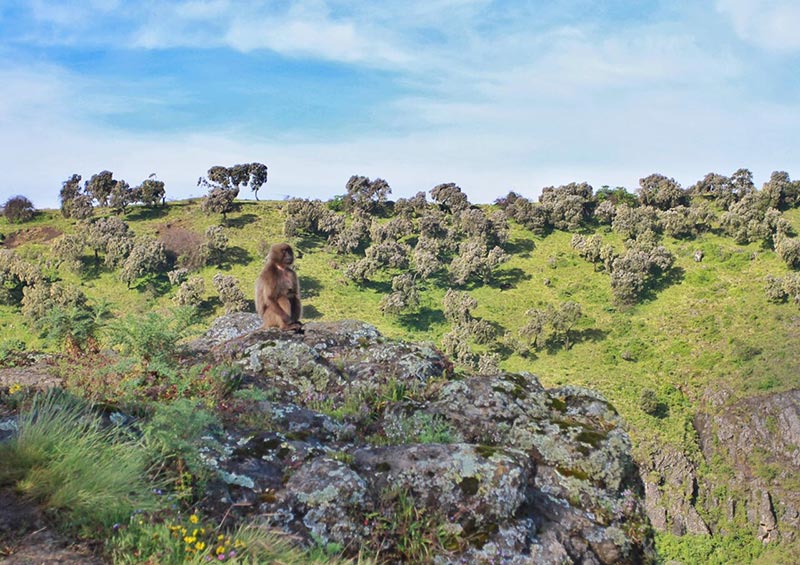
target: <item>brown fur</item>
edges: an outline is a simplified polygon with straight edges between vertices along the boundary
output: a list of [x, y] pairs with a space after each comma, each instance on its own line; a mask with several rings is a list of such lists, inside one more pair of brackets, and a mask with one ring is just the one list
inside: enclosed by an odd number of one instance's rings
[[271, 247], [265, 266], [255, 282], [255, 299], [256, 311], [262, 319], [265, 327], [275, 327], [286, 330], [300, 331], [302, 327], [300, 320], [302, 309], [300, 299], [298, 278], [292, 267], [294, 262], [294, 253], [290, 245], [285, 243], [279, 243]]

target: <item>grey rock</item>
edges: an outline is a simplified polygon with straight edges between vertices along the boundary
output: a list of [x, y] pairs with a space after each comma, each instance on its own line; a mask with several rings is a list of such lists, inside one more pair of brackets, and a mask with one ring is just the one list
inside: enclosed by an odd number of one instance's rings
[[[564, 387], [546, 390], [534, 375], [503, 373], [453, 380], [452, 363], [433, 346], [388, 340], [372, 326], [356, 321], [305, 324], [303, 334], [258, 328], [253, 316], [235, 314], [218, 321], [204, 337], [187, 346], [187, 354], [202, 355], [211, 362], [236, 363], [244, 370], [244, 385], [269, 391], [270, 401], [257, 402], [248, 424], [262, 429], [227, 429], [220, 452], [209, 459], [219, 478], [212, 487], [207, 512], [229, 512], [242, 520], [266, 515], [271, 526], [285, 530], [307, 544], [336, 544], [351, 556], [377, 535], [384, 535], [390, 547], [393, 523], [403, 519], [403, 504], [428, 528], [459, 541], [457, 551], [443, 551], [429, 558], [436, 563], [639, 563], [653, 560], [652, 539], [642, 500], [643, 489], [621, 418], [603, 396], [586, 388]], [[442, 426], [452, 443], [420, 443], [425, 426]], [[322, 406], [345, 416], [334, 418], [319, 413]]]

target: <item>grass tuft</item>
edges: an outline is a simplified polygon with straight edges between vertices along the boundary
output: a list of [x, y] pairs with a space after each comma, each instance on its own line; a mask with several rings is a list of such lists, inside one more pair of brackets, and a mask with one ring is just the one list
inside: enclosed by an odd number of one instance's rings
[[40, 503], [63, 530], [82, 532], [111, 527], [116, 523], [125, 520], [136, 510], [154, 510], [159, 505], [148, 477], [147, 455], [138, 444], [122, 439], [113, 428], [104, 428], [101, 418], [93, 413], [88, 405], [76, 398], [59, 392], [50, 391], [35, 395], [30, 408], [20, 414], [18, 435], [0, 446], [0, 484], [11, 484], [21, 493]]

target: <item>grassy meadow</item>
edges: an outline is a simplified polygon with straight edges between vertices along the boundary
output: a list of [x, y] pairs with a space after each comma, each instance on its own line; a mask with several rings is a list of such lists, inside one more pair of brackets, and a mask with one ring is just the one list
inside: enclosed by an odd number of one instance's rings
[[[493, 324], [502, 333], [516, 334], [525, 323], [527, 310], [572, 301], [579, 303], [584, 315], [574, 330], [572, 348], [548, 348], [523, 356], [501, 347], [501, 369], [535, 373], [545, 386], [572, 384], [598, 389], [611, 401], [628, 423], [636, 450], [667, 443], [698, 458], [691, 418], [702, 406], [705, 393], [723, 388], [731, 392], [730, 400], [796, 387], [800, 366], [800, 311], [795, 303], [769, 303], [764, 291], [765, 277], [790, 272], [775, 252], [757, 243], [742, 245], [713, 231], [685, 241], [664, 237], [661, 243], [676, 257], [672, 272], [637, 305], [624, 307], [614, 304], [609, 276], [581, 258], [569, 245], [573, 234], [557, 230], [541, 238], [512, 221], [507, 250], [511, 259], [497, 268], [492, 284], [462, 286], [479, 304], [472, 314]], [[362, 286], [345, 279], [344, 267], [359, 257], [333, 253], [322, 238], [308, 237], [289, 240], [302, 255], [297, 261], [305, 321], [361, 320], [375, 325], [387, 337], [438, 344], [449, 328], [441, 306], [447, 287], [446, 277], [422, 281], [419, 313], [396, 316], [381, 314], [380, 301], [391, 289], [391, 272], [380, 272]], [[224, 222], [220, 215], [203, 215], [199, 200], [169, 202], [164, 208], [132, 208], [122, 218], [136, 233], [174, 237], [191, 233], [201, 236], [209, 226], [222, 224], [229, 241], [229, 253], [222, 265], [207, 266], [192, 274], [204, 277], [207, 298], [202, 319], [191, 328], [198, 335], [223, 311], [211, 279], [218, 271], [237, 278], [248, 299], [252, 299], [252, 283], [262, 266], [264, 244], [283, 241], [283, 202], [240, 201]], [[28, 262], [43, 264], [48, 275], [79, 287], [94, 303], [106, 303], [114, 315], [174, 310], [174, 288], [165, 279], [128, 289], [115, 272], [96, 265], [89, 251], [82, 259], [89, 268], [83, 276], [53, 266], [51, 248], [53, 234], [76, 233], [76, 221], [64, 219], [58, 211], [45, 210], [25, 224], [10, 224], [0, 217], [0, 232], [6, 236], [5, 245]], [[1, 305], [0, 310], [0, 343], [20, 339], [28, 350], [56, 351], [57, 347], [28, 326], [16, 305]], [[642, 391], [653, 390], [662, 409], [654, 416], [641, 409]], [[621, 251], [624, 240], [606, 226], [585, 230], [586, 235], [597, 233]], [[691, 540], [681, 542], [669, 537], [660, 543], [670, 556], [682, 556]], [[783, 214], [800, 233], [800, 208]], [[697, 250], [704, 252], [702, 262], [693, 259]], [[100, 208], [94, 216], [109, 214]]]

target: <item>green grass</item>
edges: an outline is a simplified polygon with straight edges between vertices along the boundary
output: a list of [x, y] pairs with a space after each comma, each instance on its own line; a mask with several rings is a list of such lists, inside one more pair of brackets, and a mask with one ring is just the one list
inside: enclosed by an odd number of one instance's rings
[[96, 532], [98, 528], [110, 529], [114, 523], [126, 520], [134, 510], [156, 510], [159, 502], [153, 492], [154, 484], [148, 480], [148, 459], [142, 446], [117, 436], [116, 430], [103, 428], [100, 418], [92, 413], [84, 402], [59, 392], [51, 392], [35, 396], [30, 407], [19, 416], [19, 433], [7, 442], [0, 444], [0, 484], [10, 484], [21, 493], [42, 504], [65, 531]]
[[[794, 353], [800, 346], [797, 305], [768, 303], [763, 286], [767, 274], [782, 276], [789, 271], [775, 253], [758, 244], [738, 245], [731, 239], [711, 232], [689, 241], [664, 238], [663, 243], [675, 256], [674, 275], [637, 305], [625, 308], [614, 304], [608, 276], [580, 258], [569, 246], [573, 234], [557, 231], [540, 238], [512, 222], [508, 249], [512, 257], [496, 271], [497, 284], [466, 287], [479, 304], [473, 315], [489, 321], [514, 336], [525, 323], [525, 311], [571, 300], [579, 303], [585, 316], [575, 329], [578, 338], [570, 349], [540, 350], [534, 355], [505, 354], [500, 367], [513, 372], [528, 371], [537, 375], [545, 386], [582, 385], [601, 391], [626, 419], [635, 447], [667, 443], [695, 457], [698, 449], [691, 423], [707, 391], [725, 388], [730, 392], [729, 402], [748, 396], [784, 390], [796, 386], [800, 360]], [[418, 314], [385, 317], [378, 308], [394, 273], [380, 273], [362, 287], [346, 280], [343, 268], [358, 256], [341, 256], [329, 251], [321, 239], [307, 238], [290, 241], [303, 255], [297, 262], [306, 321], [361, 320], [375, 325], [386, 337], [437, 343], [450, 329], [442, 314], [442, 302], [446, 289], [446, 276], [421, 282], [421, 306]], [[204, 319], [192, 327], [194, 334], [203, 331], [212, 318], [222, 313], [211, 279], [218, 270], [237, 278], [247, 297], [251, 296], [251, 284], [264, 264], [258, 252], [260, 242], [284, 241], [281, 202], [243, 202], [228, 217], [226, 231], [230, 245], [243, 260], [199, 270], [206, 283], [208, 305]], [[94, 301], [108, 301], [117, 316], [173, 309], [174, 288], [165, 293], [146, 288], [128, 290], [115, 274], [101, 269], [83, 278], [63, 270], [56, 273], [64, 282], [78, 285]], [[134, 210], [124, 218], [136, 232], [153, 234], [167, 224], [203, 233], [208, 226], [222, 223], [221, 217], [201, 214], [198, 201], [173, 202], [154, 212]], [[51, 347], [30, 330], [15, 306], [0, 306], [0, 341], [23, 340], [29, 350]], [[0, 218], [0, 232], [8, 235], [21, 229], [51, 227], [68, 233], [75, 230], [74, 222], [64, 220], [58, 212], [46, 211], [29, 224], [9, 225]], [[17, 248], [17, 254], [31, 261], [49, 258], [49, 243], [31, 242]], [[652, 415], [641, 410], [642, 390], [653, 390], [664, 409]], [[595, 231], [620, 251], [625, 243], [618, 235], [601, 226]], [[800, 208], [783, 214], [800, 232]], [[705, 254], [701, 263], [692, 259], [696, 249]], [[674, 542], [660, 537], [659, 544], [669, 549]], [[683, 555], [683, 549], [674, 549], [669, 555]], [[694, 545], [702, 550], [702, 540]]]
[[[609, 277], [578, 257], [570, 247], [571, 233], [555, 231], [543, 239], [512, 223], [510, 240], [511, 260], [498, 269], [496, 278], [511, 287], [501, 291], [497, 285], [467, 287], [479, 303], [474, 315], [493, 322], [502, 331], [515, 335], [524, 324], [526, 310], [571, 300], [580, 303], [585, 316], [576, 329], [580, 337], [570, 350], [542, 351], [535, 356], [507, 355], [501, 366], [510, 371], [532, 371], [547, 385], [580, 384], [601, 390], [629, 422], [634, 439], [665, 441], [681, 446], [685, 441], [685, 425], [707, 387], [724, 385], [731, 390], [733, 398], [791, 387], [800, 364], [791, 353], [800, 341], [792, 320], [797, 308], [791, 304], [768, 304], [762, 287], [767, 274], [783, 274], [788, 270], [776, 255], [757, 244], [738, 246], [729, 238], [707, 233], [693, 241], [665, 239], [664, 244], [675, 256], [677, 277], [634, 308], [614, 306]], [[378, 306], [390, 283], [392, 273], [381, 273], [363, 287], [346, 280], [342, 268], [357, 256], [340, 256], [327, 250], [322, 240], [308, 238], [291, 242], [304, 254], [297, 262], [306, 320], [322, 321], [355, 318], [375, 325], [388, 337], [438, 343], [449, 328], [441, 313], [446, 281], [422, 281], [421, 313], [409, 316], [383, 316]], [[246, 296], [263, 263], [257, 251], [261, 240], [271, 243], [283, 240], [282, 202], [243, 202], [228, 217], [226, 231], [231, 247], [240, 249], [245, 260], [224, 265], [223, 271], [237, 278]], [[94, 301], [108, 301], [116, 315], [171, 309], [173, 290], [161, 295], [146, 288], [127, 290], [114, 272], [101, 271], [83, 279], [64, 270], [57, 273], [65, 282], [78, 285]], [[164, 225], [179, 226], [202, 234], [208, 226], [223, 222], [221, 216], [201, 214], [198, 200], [169, 203], [165, 208], [152, 211], [134, 209], [124, 217], [136, 232], [154, 234]], [[47, 347], [25, 324], [14, 307], [2, 306], [0, 310], [0, 340], [21, 339], [32, 349]], [[10, 234], [17, 230], [49, 226], [67, 233], [75, 229], [74, 223], [63, 219], [57, 211], [46, 211], [29, 224], [8, 225], [0, 218], [0, 232]], [[669, 408], [663, 417], [655, 419], [639, 410], [638, 400], [644, 388], [658, 390]], [[210, 279], [220, 269], [208, 266], [197, 273], [206, 280], [207, 317], [191, 329], [198, 334], [211, 319], [223, 310], [213, 299], [216, 292]], [[49, 256], [49, 244], [31, 243], [16, 248], [19, 254], [30, 259]], [[604, 226], [596, 231], [619, 250], [623, 240]], [[800, 225], [800, 211], [794, 209], [784, 215], [796, 226]], [[704, 252], [704, 261], [695, 263], [692, 255], [697, 248]]]

